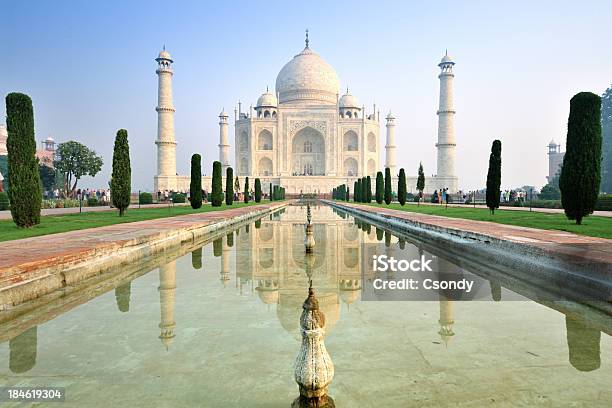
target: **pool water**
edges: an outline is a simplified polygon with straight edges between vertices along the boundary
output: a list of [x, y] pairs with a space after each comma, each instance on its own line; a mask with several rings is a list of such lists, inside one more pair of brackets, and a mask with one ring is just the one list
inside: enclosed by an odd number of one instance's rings
[[[310, 275], [327, 322], [325, 344], [335, 366], [335, 376], [329, 392], [338, 407], [419, 407], [612, 406], [612, 341], [609, 334], [612, 328], [594, 324], [588, 313], [569, 304], [554, 309], [522, 297], [509, 286], [490, 291], [490, 298], [477, 301], [361, 301], [361, 244], [378, 242], [383, 232], [325, 206], [312, 208], [317, 246], [313, 258], [305, 258], [303, 245], [306, 208], [292, 205], [284, 211], [226, 233], [207, 245], [174, 259], [168, 255], [149, 260], [151, 270], [121, 282], [90, 299], [69, 303], [58, 301], [1, 326], [6, 341], [0, 344], [0, 384], [24, 386], [57, 386], [66, 388], [65, 407], [289, 407], [299, 392], [293, 377], [293, 362], [299, 348], [299, 318]], [[387, 232], [389, 244], [396, 245], [399, 239]], [[524, 300], [503, 300], [508, 293]]]

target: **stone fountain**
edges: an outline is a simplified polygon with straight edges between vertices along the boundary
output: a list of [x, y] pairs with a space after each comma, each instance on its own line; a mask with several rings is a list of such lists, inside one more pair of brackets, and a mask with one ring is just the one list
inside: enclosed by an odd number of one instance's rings
[[308, 253], [312, 253], [316, 244], [313, 233], [313, 227], [311, 222], [312, 216], [311, 217], [310, 203], [307, 206], [307, 217], [306, 234], [304, 242], [306, 251]]
[[335, 407], [333, 399], [327, 395], [328, 387], [331, 383], [334, 375], [334, 365], [325, 347], [323, 339], [324, 335], [325, 319], [324, 314], [320, 311], [318, 301], [310, 280], [309, 293], [303, 304], [303, 311], [300, 318], [300, 329], [302, 340], [300, 349], [295, 362], [294, 377], [299, 387], [300, 395], [292, 404], [292, 408], [304, 408], [308, 407], [331, 408]]

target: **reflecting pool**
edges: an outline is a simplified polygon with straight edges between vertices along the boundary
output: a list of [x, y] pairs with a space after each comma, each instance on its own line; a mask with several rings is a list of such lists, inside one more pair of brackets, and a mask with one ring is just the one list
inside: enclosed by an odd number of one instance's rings
[[[329, 391], [338, 407], [545, 406], [612, 406], [612, 329], [606, 320], [571, 302], [540, 303], [524, 298], [525, 292], [502, 279], [480, 289], [486, 299], [457, 302], [442, 296], [436, 301], [361, 301], [363, 244], [382, 242], [391, 248], [400, 244], [428, 254], [432, 250], [324, 206], [312, 208], [316, 245], [313, 258], [304, 256], [305, 207], [289, 206], [285, 210], [216, 237], [209, 243], [143, 261], [111, 279], [96, 281], [83, 290], [70, 293], [0, 325], [0, 383], [5, 385], [66, 387], [66, 401], [60, 406], [83, 407], [289, 407], [299, 392], [293, 377], [293, 363], [299, 347], [299, 319], [310, 276], [326, 320], [325, 344], [335, 364], [335, 376]], [[456, 261], [435, 253], [440, 262], [456, 265]]]

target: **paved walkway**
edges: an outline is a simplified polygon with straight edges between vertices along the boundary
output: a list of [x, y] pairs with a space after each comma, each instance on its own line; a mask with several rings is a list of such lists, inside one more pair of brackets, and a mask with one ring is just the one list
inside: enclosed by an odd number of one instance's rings
[[60, 263], [66, 265], [76, 264], [96, 254], [111, 251], [115, 251], [130, 243], [147, 241], [156, 237], [163, 237], [183, 228], [187, 230], [199, 228], [221, 221], [262, 210], [284, 206], [287, 202], [279, 203], [263, 204], [231, 209], [192, 214], [159, 219], [112, 225], [98, 228], [81, 230], [10, 241], [0, 242], [0, 288], [23, 281], [30, 272], [54, 266]]
[[375, 207], [350, 203], [335, 203], [344, 206], [349, 206], [360, 210], [436, 227], [468, 232], [500, 239], [539, 247], [550, 253], [566, 255], [570, 257], [577, 257], [589, 261], [606, 262], [612, 265], [612, 240], [601, 238], [584, 236], [557, 230], [545, 230], [487, 222], [423, 214], [400, 210], [394, 210], [381, 207]]
[[[79, 207], [72, 207], [70, 208], [62, 208], [46, 209], [42, 209], [41, 214], [42, 216], [53, 215], [59, 215], [75, 213], [79, 213]], [[113, 211], [117, 211], [116, 209], [108, 206], [97, 206], [93, 207], [82, 207], [82, 212], [96, 212]], [[140, 206], [140, 208], [162, 208], [167, 206], [169, 204], [145, 204]], [[0, 211], [0, 220], [7, 219], [12, 219], [10, 211]], [[138, 208], [138, 204], [132, 204], [130, 207], [131, 209]], [[182, 204], [175, 204], [175, 206], [188, 205], [186, 202]]]
[[[532, 208], [531, 211], [536, 212], [564, 214], [564, 209], [545, 208]], [[530, 211], [529, 207], [500, 206], [500, 210], [525, 211]], [[612, 217], [612, 211], [594, 211], [592, 215], [607, 217]], [[449, 207], [474, 208], [474, 205], [464, 204], [449, 204]], [[476, 208], [480, 208], [483, 209], [487, 208], [486, 205], [480, 204], [476, 204]], [[426, 205], [436, 206], [440, 204], [426, 203], [421, 202], [421, 205], [425, 204]], [[413, 202], [407, 202], [407, 204], [417, 205], [417, 203]]]

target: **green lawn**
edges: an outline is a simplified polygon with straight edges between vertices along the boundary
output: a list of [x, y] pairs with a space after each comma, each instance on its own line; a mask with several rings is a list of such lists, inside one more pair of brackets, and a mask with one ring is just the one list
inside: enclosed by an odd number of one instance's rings
[[87, 212], [70, 214], [41, 216], [41, 224], [31, 228], [18, 228], [12, 220], [0, 220], [0, 241], [6, 241], [83, 229], [100, 227], [109, 225], [155, 219], [190, 214], [250, 206], [257, 204], [253, 202], [246, 204], [240, 202], [230, 206], [213, 207], [209, 204], [204, 204], [200, 209], [194, 210], [189, 205], [172, 207], [164, 206], [157, 208], [130, 208], [123, 217], [119, 217], [118, 211]]
[[471, 208], [435, 206], [407, 204], [403, 206], [395, 202], [388, 206], [384, 204], [379, 205], [375, 203], [369, 205], [373, 206], [386, 207], [392, 209], [434, 215], [473, 220], [486, 221], [541, 229], [566, 231], [582, 235], [612, 239], [612, 217], [590, 216], [584, 218], [581, 225], [576, 225], [574, 221], [568, 220], [564, 214], [546, 214], [548, 213], [499, 209], [495, 211], [495, 215], [491, 215], [488, 209], [480, 208]]

